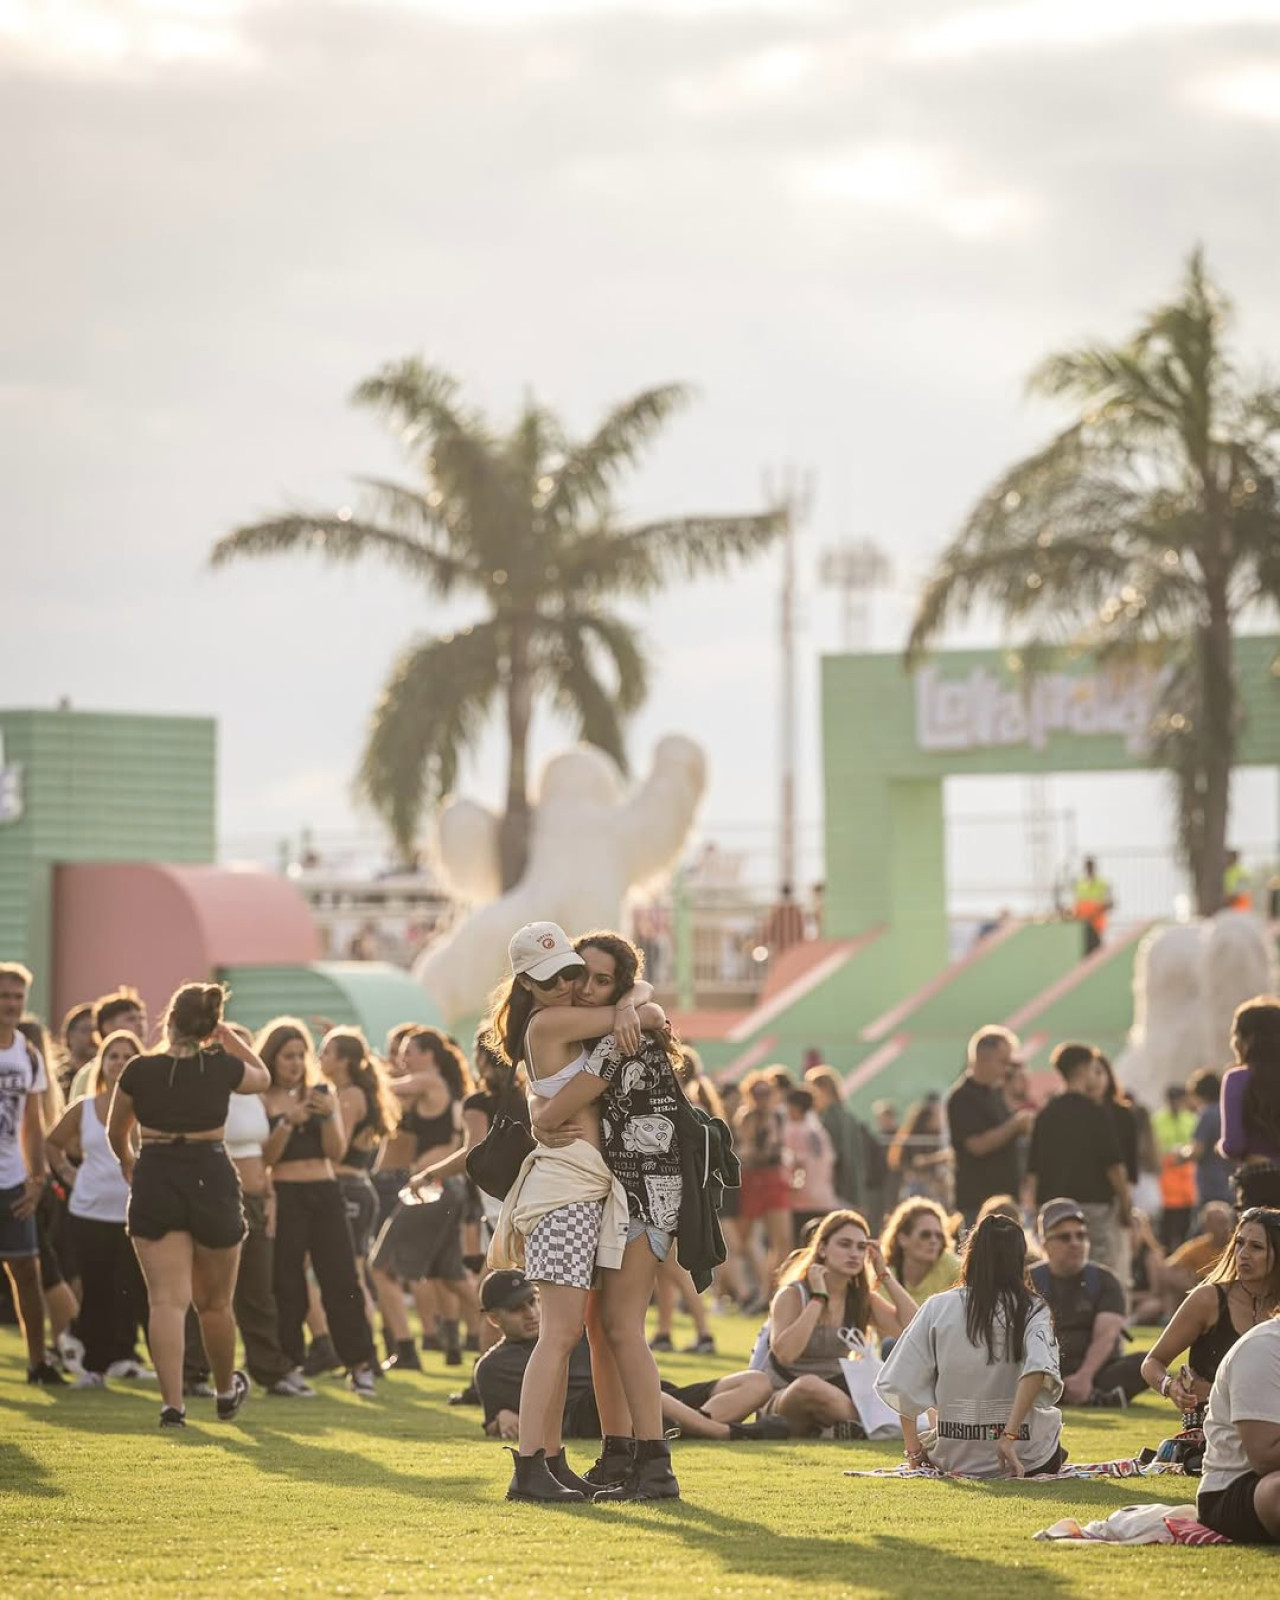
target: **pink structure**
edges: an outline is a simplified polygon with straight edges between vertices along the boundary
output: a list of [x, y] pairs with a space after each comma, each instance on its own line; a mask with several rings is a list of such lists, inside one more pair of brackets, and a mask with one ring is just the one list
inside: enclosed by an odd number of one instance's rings
[[288, 880], [260, 871], [234, 871], [211, 865], [172, 865], [143, 862], [63, 865], [56, 868], [54, 887], [55, 968], [53, 1018], [75, 1005], [129, 982], [141, 990], [151, 1018], [157, 1020], [172, 991], [187, 981], [210, 981], [222, 967], [306, 965], [320, 959], [319, 940], [309, 906]]

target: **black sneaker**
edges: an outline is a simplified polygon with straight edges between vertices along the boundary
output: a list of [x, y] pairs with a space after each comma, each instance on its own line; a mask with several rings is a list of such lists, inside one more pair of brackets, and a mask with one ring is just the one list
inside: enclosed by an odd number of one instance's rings
[[447, 1404], [452, 1407], [457, 1406], [479, 1406], [482, 1402], [473, 1380], [464, 1390], [452, 1393], [448, 1397]]
[[1093, 1390], [1085, 1404], [1087, 1407], [1105, 1409], [1126, 1409], [1128, 1404], [1128, 1398], [1125, 1390], [1121, 1385], [1113, 1388]]
[[658, 1333], [649, 1342], [650, 1351], [666, 1353], [672, 1352], [674, 1347], [671, 1337], [666, 1334]]
[[709, 1333], [698, 1337], [694, 1343], [686, 1347], [682, 1353], [689, 1355], [716, 1355], [716, 1344], [713, 1336]]
[[243, 1371], [235, 1370], [232, 1377], [232, 1393], [228, 1396], [216, 1396], [216, 1413], [218, 1420], [228, 1421], [234, 1418], [242, 1407], [249, 1393], [249, 1380]]
[[66, 1386], [67, 1378], [47, 1360], [42, 1360], [34, 1366], [29, 1368], [27, 1374], [27, 1383], [32, 1386], [47, 1387]]
[[186, 1416], [185, 1409], [171, 1406], [164, 1406], [161, 1412], [159, 1422], [160, 1428], [184, 1428], [186, 1424]]
[[304, 1377], [314, 1377], [340, 1368], [344, 1366], [330, 1335], [326, 1334], [313, 1339], [303, 1361], [302, 1369]]
[[444, 1364], [449, 1367], [462, 1366], [464, 1361], [462, 1349], [455, 1347], [446, 1348]]

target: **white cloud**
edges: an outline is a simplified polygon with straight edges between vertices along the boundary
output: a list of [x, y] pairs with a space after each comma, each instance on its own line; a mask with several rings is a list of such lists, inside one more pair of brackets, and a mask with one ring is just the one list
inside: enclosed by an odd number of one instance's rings
[[939, 152], [908, 144], [882, 143], [863, 146], [847, 153], [805, 163], [794, 170], [794, 185], [800, 194], [816, 200], [835, 201], [917, 217], [961, 238], [976, 238], [1009, 231], [1029, 224], [1038, 210], [1034, 197], [1003, 187], [968, 186], [954, 173], [954, 164]]
[[247, 64], [251, 57], [241, 30], [250, 0], [0, 0], [0, 38], [19, 59], [91, 73], [109, 72], [141, 64], [171, 65], [183, 62], [224, 65]]
[[1220, 29], [1235, 23], [1274, 23], [1277, 15], [1276, 0], [1015, 0], [1011, 3], [979, 5], [907, 31], [904, 42], [907, 55], [957, 57], [1060, 46], [1089, 47], [1138, 35], [1210, 28]]
[[1280, 123], [1280, 61], [1247, 65], [1198, 80], [1191, 86], [1190, 97], [1193, 102], [1219, 112], [1250, 119]]

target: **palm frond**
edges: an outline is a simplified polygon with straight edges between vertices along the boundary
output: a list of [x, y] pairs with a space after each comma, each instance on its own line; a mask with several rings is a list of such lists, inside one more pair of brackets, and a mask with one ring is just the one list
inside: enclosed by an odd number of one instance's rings
[[590, 658], [585, 639], [580, 629], [566, 626], [560, 630], [553, 649], [548, 654], [547, 667], [553, 689], [553, 700], [557, 709], [576, 720], [579, 737], [612, 757], [623, 772], [628, 771], [619, 707], [601, 682]]
[[567, 592], [603, 593], [612, 592], [648, 596], [676, 576], [690, 579], [723, 573], [736, 562], [753, 557], [773, 545], [785, 527], [784, 511], [744, 516], [699, 516], [667, 520], [618, 531], [603, 529], [576, 541], [561, 560], [562, 580]]
[[425, 807], [454, 788], [460, 756], [476, 742], [501, 684], [502, 631], [500, 624], [489, 622], [413, 645], [399, 657], [372, 715], [357, 781], [357, 790], [384, 820], [402, 852], [411, 854]]
[[594, 645], [607, 659], [614, 680], [611, 697], [622, 715], [627, 716], [639, 709], [647, 695], [649, 684], [649, 666], [637, 630], [620, 618], [595, 610], [574, 610], [562, 614], [558, 624], [565, 635], [572, 633], [581, 638], [589, 651]]
[[375, 553], [394, 567], [424, 582], [429, 591], [444, 598], [460, 584], [473, 581], [473, 574], [464, 562], [417, 539], [374, 524], [335, 515], [291, 515], [241, 527], [216, 541], [209, 557], [211, 567], [220, 568], [240, 559], [307, 551], [333, 563], [349, 563]]
[[552, 524], [575, 518], [589, 507], [601, 512], [608, 504], [618, 476], [637, 461], [641, 450], [668, 418], [691, 398], [692, 390], [684, 384], [669, 384], [642, 391], [614, 408], [588, 440], [569, 449], [554, 476], [554, 484], [545, 500], [545, 517]]

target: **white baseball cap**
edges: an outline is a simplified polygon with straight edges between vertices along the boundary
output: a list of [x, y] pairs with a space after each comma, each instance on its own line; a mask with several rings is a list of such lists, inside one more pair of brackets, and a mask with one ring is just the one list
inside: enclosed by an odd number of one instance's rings
[[513, 974], [529, 976], [536, 981], [543, 982], [570, 968], [583, 968], [585, 963], [563, 930], [554, 922], [533, 922], [519, 929], [509, 942], [509, 956]]

